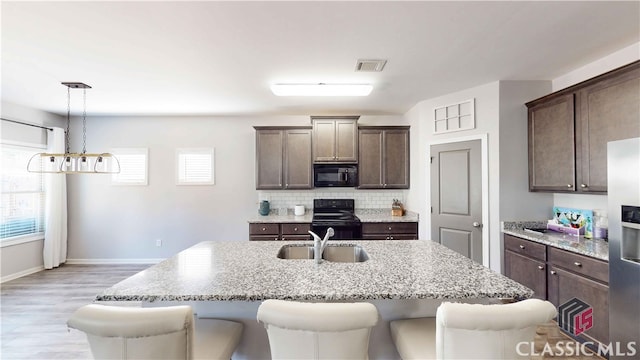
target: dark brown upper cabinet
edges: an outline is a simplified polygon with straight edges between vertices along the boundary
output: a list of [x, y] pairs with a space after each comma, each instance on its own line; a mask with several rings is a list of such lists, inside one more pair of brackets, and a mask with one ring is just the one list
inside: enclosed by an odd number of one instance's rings
[[604, 79], [577, 92], [576, 123], [576, 167], [579, 191], [588, 192], [607, 192], [607, 142], [636, 137], [640, 137], [640, 68], [637, 64], [629, 71]]
[[575, 162], [574, 139], [574, 94], [563, 95], [530, 107], [528, 112], [529, 162], [529, 180], [530, 190], [537, 191], [573, 191], [575, 187]]
[[409, 189], [409, 126], [388, 127], [372, 126], [361, 126], [358, 131], [359, 135], [358, 176], [358, 187], [362, 189]]
[[640, 136], [640, 60], [573, 86], [527, 103], [528, 112], [529, 170], [529, 191], [574, 192], [603, 194], [607, 192], [607, 142]]
[[256, 189], [260, 190], [277, 189], [311, 189], [313, 185], [311, 155], [312, 127], [254, 127], [256, 131]]
[[313, 132], [313, 162], [320, 163], [326, 163], [345, 162], [354, 163], [358, 161], [358, 138], [357, 121], [360, 116], [333, 117], [324, 116], [312, 116]]

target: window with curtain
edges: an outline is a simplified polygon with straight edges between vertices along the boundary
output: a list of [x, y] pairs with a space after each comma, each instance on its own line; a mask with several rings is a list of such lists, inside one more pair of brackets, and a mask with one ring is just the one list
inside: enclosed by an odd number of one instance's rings
[[214, 148], [183, 148], [176, 151], [177, 159], [176, 169], [177, 171], [177, 185], [214, 185]]
[[11, 240], [16, 240], [31, 237], [44, 237], [45, 190], [44, 185], [44, 174], [27, 172], [27, 164], [30, 158], [36, 153], [42, 152], [44, 147], [40, 145], [0, 143], [1, 155], [0, 159], [2, 168], [1, 177], [1, 206], [0, 229], [0, 242], [6, 243]]

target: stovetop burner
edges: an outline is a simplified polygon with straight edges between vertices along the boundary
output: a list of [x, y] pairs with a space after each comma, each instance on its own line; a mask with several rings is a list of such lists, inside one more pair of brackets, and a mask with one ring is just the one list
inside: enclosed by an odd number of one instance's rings
[[354, 199], [314, 199], [314, 214], [312, 219], [312, 223], [328, 223], [326, 222], [347, 224], [354, 223], [359, 223], [360, 221], [354, 213]]
[[335, 233], [333, 239], [361, 239], [361, 221], [354, 213], [354, 199], [314, 199], [313, 217], [311, 225], [312, 231], [318, 234], [324, 234], [329, 227], [333, 228]]

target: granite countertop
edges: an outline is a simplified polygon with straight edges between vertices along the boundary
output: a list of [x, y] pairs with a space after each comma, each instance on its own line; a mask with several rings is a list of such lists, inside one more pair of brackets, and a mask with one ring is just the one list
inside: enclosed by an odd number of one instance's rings
[[565, 250], [575, 253], [588, 256], [602, 260], [609, 261], [609, 253], [608, 242], [602, 239], [588, 239], [583, 236], [574, 236], [549, 230], [543, 233], [524, 230], [524, 228], [546, 228], [546, 221], [523, 221], [519, 222], [503, 222], [503, 233], [533, 241]]
[[[387, 209], [355, 209], [355, 215], [363, 222], [418, 222], [419, 218], [417, 213], [410, 211], [405, 211], [405, 216], [391, 216], [391, 208]], [[303, 216], [295, 216], [291, 211], [286, 215], [279, 215], [274, 212], [266, 216], [256, 215], [255, 217], [248, 220], [249, 223], [312, 223], [313, 211], [307, 211]]]
[[313, 213], [308, 211], [304, 215], [300, 216], [296, 216], [291, 213], [287, 215], [278, 215], [277, 213], [273, 213], [264, 216], [260, 215], [256, 215], [255, 217], [248, 220], [249, 223], [311, 223], [312, 221]]
[[391, 208], [387, 209], [356, 209], [355, 214], [362, 222], [418, 222], [419, 218], [418, 213], [406, 210], [403, 216], [391, 216]]
[[382, 299], [528, 298], [534, 294], [532, 290], [465, 257], [433, 241], [355, 241], [331, 241], [332, 245], [356, 244], [362, 246], [369, 255], [369, 260], [359, 263], [341, 263], [324, 261], [317, 266], [313, 260], [287, 260], [276, 258], [280, 247], [286, 244], [302, 244], [299, 242], [264, 242], [230, 241], [202, 242], [107, 289], [95, 298], [99, 301], [258, 301], [266, 299], [333, 301], [356, 301]]

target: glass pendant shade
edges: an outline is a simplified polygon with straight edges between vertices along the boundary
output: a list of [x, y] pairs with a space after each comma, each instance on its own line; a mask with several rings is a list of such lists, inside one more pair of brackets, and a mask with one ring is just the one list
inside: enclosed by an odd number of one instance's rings
[[[116, 157], [110, 153], [86, 153], [86, 89], [91, 87], [83, 83], [71, 82], [63, 82], [62, 84], [68, 87], [67, 104], [67, 118], [66, 145], [65, 153], [37, 153], [30, 159], [27, 165], [27, 171], [31, 172], [44, 173], [81, 174], [93, 174], [98, 173], [111, 174], [120, 172], [120, 164]], [[69, 148], [70, 106], [70, 89], [83, 89], [85, 107], [83, 111], [83, 149], [82, 153], [72, 153]]]
[[72, 153], [62, 154], [39, 153], [32, 156], [27, 166], [28, 172], [49, 173], [82, 174], [83, 173], [98, 173], [111, 174], [120, 172], [120, 164], [116, 157], [111, 153], [91, 154], [86, 153], [82, 154], [76, 154]]

